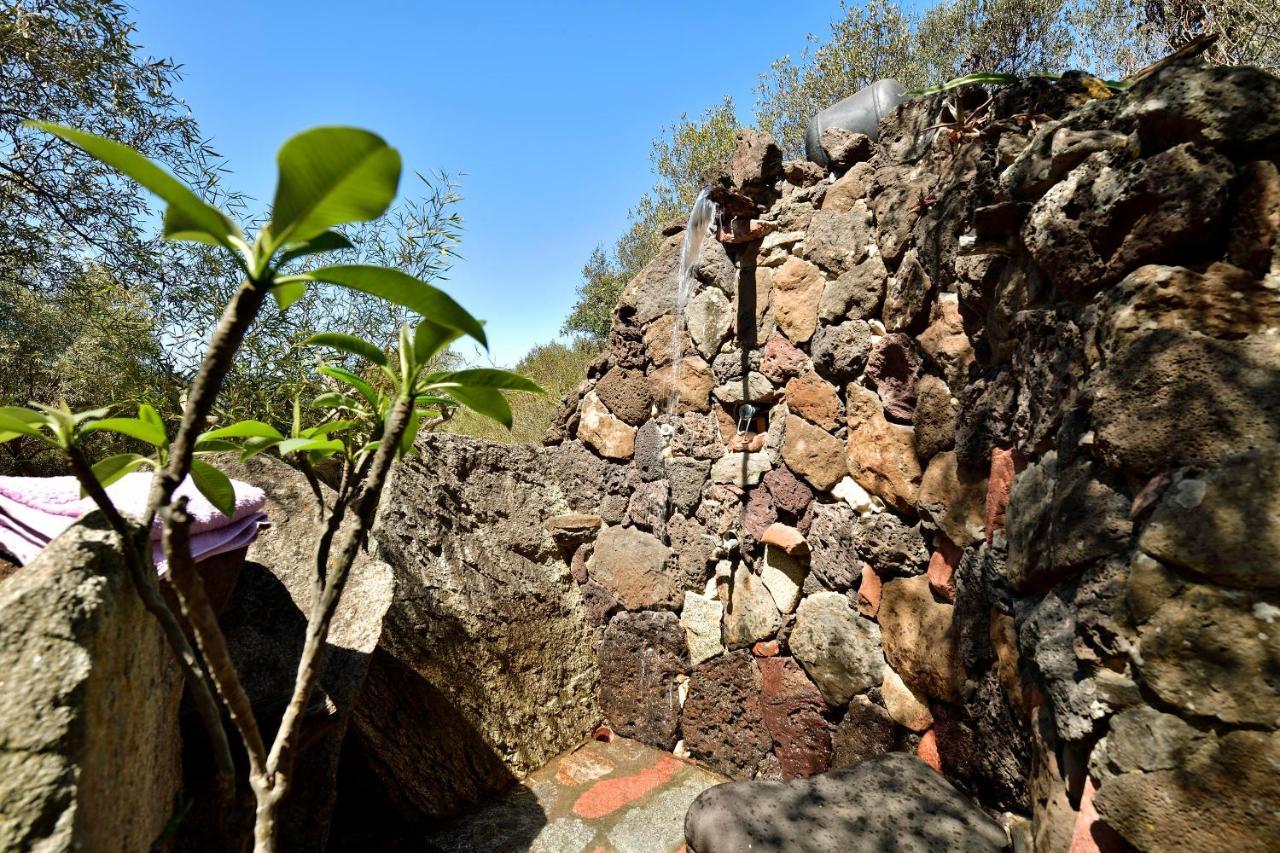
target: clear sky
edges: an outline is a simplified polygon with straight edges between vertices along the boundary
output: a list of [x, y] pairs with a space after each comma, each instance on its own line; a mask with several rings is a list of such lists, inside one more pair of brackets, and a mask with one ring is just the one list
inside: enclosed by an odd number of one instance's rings
[[440, 169], [463, 173], [465, 231], [461, 261], [444, 287], [472, 313], [487, 321], [493, 359], [510, 366], [532, 345], [554, 338], [574, 299], [582, 265], [596, 243], [611, 244], [623, 230], [628, 209], [653, 181], [648, 160], [649, 140], [684, 111], [694, 115], [731, 93], [742, 117], [750, 117], [758, 75], [778, 56], [802, 51], [806, 32], [823, 33], [840, 10], [836, 0], [755, 0], [543, 2], [364, 0], [226, 0], [212, 5], [185, 0], [133, 0], [139, 41], [147, 54], [170, 56], [185, 66], [178, 90], [233, 171], [228, 182], [266, 205], [274, 189], [274, 153], [285, 137], [317, 123], [369, 127], [401, 150], [408, 175]]

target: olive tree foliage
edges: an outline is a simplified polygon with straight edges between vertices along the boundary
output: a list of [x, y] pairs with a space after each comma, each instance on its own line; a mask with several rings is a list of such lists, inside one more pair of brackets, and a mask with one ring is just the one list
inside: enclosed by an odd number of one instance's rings
[[657, 180], [629, 213], [630, 226], [609, 251], [597, 246], [584, 267], [577, 300], [562, 329], [565, 334], [582, 336], [602, 347], [607, 336], [613, 310], [625, 284], [656, 255], [666, 226], [683, 221], [701, 189], [709, 183], [711, 173], [731, 155], [735, 144], [735, 132], [739, 124], [732, 99], [726, 97], [722, 102], [706, 110], [696, 119], [683, 113], [676, 122], [664, 128], [651, 145], [650, 160]]
[[[0, 323], [6, 331], [0, 353], [32, 353], [19, 369], [0, 372], [0, 399], [89, 405], [80, 392], [91, 389], [95, 402], [146, 403], [161, 411], [172, 410], [180, 388], [191, 382], [203, 358], [210, 329], [240, 282], [241, 270], [214, 246], [159, 240], [154, 201], [136, 185], [71, 143], [22, 125], [28, 118], [66, 124], [122, 142], [165, 166], [203, 200], [241, 216], [249, 200], [230, 189], [226, 165], [174, 90], [182, 69], [171, 59], [145, 57], [137, 45], [127, 5], [113, 0], [0, 0]], [[282, 428], [290, 420], [293, 397], [325, 391], [328, 380], [316, 374], [314, 353], [301, 344], [312, 331], [345, 330], [390, 347], [406, 313], [393, 303], [319, 283], [287, 312], [265, 306], [218, 398], [217, 415], [228, 421], [253, 415]], [[445, 173], [422, 175], [381, 220], [343, 226], [350, 247], [339, 256], [343, 262], [388, 266], [426, 280], [442, 278], [455, 258], [462, 227], [456, 178]], [[24, 438], [10, 443], [0, 455], [0, 473], [46, 474], [49, 455], [41, 444]], [[105, 448], [119, 446], [115, 438], [94, 437]]]
[[[483, 325], [429, 281], [393, 267], [341, 261], [356, 249], [338, 227], [375, 221], [385, 214], [399, 190], [401, 155], [374, 133], [347, 127], [317, 127], [286, 140], [277, 156], [279, 175], [269, 221], [260, 224], [252, 237], [228, 214], [133, 148], [106, 137], [59, 124], [34, 121], [27, 126], [64, 140], [164, 201], [161, 232], [166, 240], [200, 244], [218, 253], [239, 281], [216, 318], [176, 424], [145, 402], [131, 418], [110, 405], [76, 411], [65, 403], [0, 406], [0, 443], [32, 439], [57, 452], [116, 533], [134, 586], [175, 652], [214, 753], [217, 787], [230, 834], [234, 834], [231, 807], [236, 776], [223, 718], [225, 712], [244, 749], [254, 804], [254, 850], [267, 853], [279, 846], [277, 815], [291, 784], [305, 708], [310, 704], [321, 671], [327, 636], [356, 556], [365, 544], [394, 460], [414, 451], [416, 433], [465, 408], [510, 427], [514, 419], [507, 391], [541, 392], [532, 380], [498, 369], [438, 370], [439, 356], [464, 335], [487, 347]], [[188, 502], [177, 490], [187, 480], [227, 518], [236, 513], [234, 484], [216, 467], [217, 453], [237, 452], [243, 460], [269, 451], [299, 469], [312, 487], [316, 516], [312, 598], [294, 689], [272, 740], [268, 743], [242, 685], [191, 554]], [[325, 284], [390, 303], [414, 318], [401, 326], [393, 347], [343, 332], [320, 332], [300, 342], [318, 352], [317, 373], [334, 383], [336, 389], [293, 403], [291, 422], [283, 429], [256, 418], [227, 423], [214, 420], [217, 401], [267, 303], [286, 313]], [[106, 489], [119, 478], [146, 467], [153, 470], [149, 497], [140, 518], [126, 517]], [[91, 462], [88, 439], [101, 432], [138, 441], [146, 452], [121, 452]], [[152, 533], [158, 521], [166, 564], [164, 578], [178, 605], [178, 614], [165, 601], [152, 560]], [[336, 487], [326, 491], [315, 472], [320, 464], [337, 467]]]
[[841, 2], [841, 12], [824, 37], [810, 33], [808, 47], [797, 57], [785, 56], [776, 61], [758, 85], [756, 118], [760, 127], [774, 134], [788, 156], [802, 156], [805, 125], [813, 114], [880, 78], [895, 78], [910, 90], [921, 89], [971, 72], [992, 72], [1013, 74], [1054, 73], [1075, 67], [1103, 77], [1122, 77], [1137, 71], [1201, 34], [1214, 33], [1219, 37], [1206, 58], [1222, 64], [1256, 64], [1272, 68], [1280, 67], [1280, 5], [1273, 0], [945, 0], [917, 11], [895, 0], [873, 0], [861, 6]]

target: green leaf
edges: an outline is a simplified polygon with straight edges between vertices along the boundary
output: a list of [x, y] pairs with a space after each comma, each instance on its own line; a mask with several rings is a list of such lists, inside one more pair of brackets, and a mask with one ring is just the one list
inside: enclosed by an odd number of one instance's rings
[[335, 225], [372, 220], [383, 214], [396, 195], [401, 169], [401, 156], [380, 137], [367, 131], [346, 127], [318, 127], [298, 134], [284, 143], [277, 156], [279, 176], [273, 207], [271, 229], [282, 245], [308, 241]]
[[441, 325], [428, 319], [423, 319], [418, 323], [414, 333], [414, 363], [420, 367], [426, 365], [435, 356], [460, 337], [460, 332], [449, 327]]
[[414, 397], [414, 404], [417, 406], [434, 405], [458, 407], [460, 405], [458, 401], [449, 397], [426, 395], [419, 395]]
[[319, 367], [319, 372], [345, 382], [355, 388], [370, 405], [376, 407], [378, 403], [378, 395], [371, 385], [354, 373], [339, 366], [326, 364]]
[[415, 409], [410, 413], [405, 430], [401, 438], [399, 450], [399, 456], [403, 457], [412, 451], [421, 421], [421, 414]]
[[288, 245], [277, 260], [277, 267], [282, 267], [293, 260], [303, 257], [326, 252], [346, 250], [354, 248], [353, 244], [341, 233], [334, 231], [325, 231], [304, 242]]
[[243, 443], [243, 451], [240, 458], [242, 462], [247, 460], [278, 444], [279, 440], [270, 438], [260, 437], [255, 438], [248, 438]]
[[513, 423], [512, 411], [508, 402], [499, 390], [493, 388], [460, 386], [450, 389], [450, 395], [464, 406], [503, 425], [510, 430]]
[[280, 310], [285, 311], [305, 295], [308, 283], [304, 281], [288, 281], [274, 285], [270, 291]]
[[317, 346], [326, 346], [364, 358], [381, 366], [386, 366], [388, 362], [386, 355], [383, 351], [373, 344], [355, 336], [341, 333], [323, 333], [313, 335], [304, 341], [304, 345]]
[[433, 322], [467, 334], [487, 347], [483, 326], [444, 292], [408, 274], [392, 269], [366, 265], [344, 265], [319, 268], [305, 274], [309, 279], [326, 282], [373, 295], [410, 309]]
[[229, 519], [235, 515], [235, 494], [233, 485], [226, 475], [211, 465], [199, 459], [192, 459], [190, 475], [194, 484], [200, 493], [205, 497], [225, 516]]
[[193, 452], [202, 454], [215, 453], [229, 451], [239, 451], [243, 450], [243, 445], [230, 441], [221, 439], [205, 440], [198, 439]]
[[32, 437], [45, 440], [46, 436], [36, 427], [26, 422], [0, 412], [0, 443], [21, 436]]
[[145, 464], [154, 464], [150, 458], [134, 453], [124, 453], [107, 457], [92, 466], [92, 473], [99, 484], [105, 488]]
[[471, 387], [483, 387], [539, 393], [545, 393], [541, 387], [528, 378], [505, 370], [490, 368], [478, 368], [446, 373], [437, 380], [432, 383], [432, 387], [448, 387], [454, 384]]
[[102, 408], [72, 413], [71, 418], [73, 424], [79, 425], [87, 421], [97, 420], [105, 417], [111, 412], [112, 406], [102, 407]]
[[311, 406], [319, 408], [346, 408], [355, 411], [361, 410], [360, 402], [340, 392], [328, 392], [318, 396], [312, 401]]
[[109, 431], [127, 435], [157, 447], [164, 446], [168, 441], [163, 427], [137, 418], [107, 418], [90, 423], [84, 427], [84, 432]]
[[239, 229], [223, 212], [201, 200], [194, 192], [159, 166], [135, 150], [119, 142], [62, 125], [38, 121], [27, 121], [26, 125], [47, 131], [76, 145], [95, 158], [119, 171], [161, 198], [168, 205], [164, 217], [163, 235], [170, 240], [188, 240], [221, 245], [236, 252], [235, 240], [243, 243], [243, 236]]
[[308, 438], [323, 437], [327, 437], [334, 433], [345, 431], [359, 425], [361, 421], [354, 419], [346, 419], [328, 422], [306, 429], [302, 431], [302, 437]]
[[164, 429], [164, 424], [162, 418], [153, 406], [144, 403], [139, 405], [138, 410], [138, 419], [147, 422]]
[[280, 443], [277, 448], [281, 456], [285, 456], [295, 453], [319, 450], [340, 450], [344, 448], [341, 441], [336, 439], [328, 440], [313, 438], [290, 438]]
[[269, 438], [283, 441], [284, 437], [275, 427], [263, 422], [254, 420], [246, 420], [202, 433], [196, 440], [198, 446], [208, 441], [227, 438]]

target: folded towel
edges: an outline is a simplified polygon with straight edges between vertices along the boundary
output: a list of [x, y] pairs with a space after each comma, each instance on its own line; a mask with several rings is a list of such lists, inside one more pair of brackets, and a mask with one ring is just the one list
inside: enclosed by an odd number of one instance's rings
[[[0, 543], [25, 565], [53, 539], [80, 517], [97, 508], [92, 499], [80, 497], [80, 485], [73, 476], [42, 478], [0, 477]], [[197, 560], [247, 545], [268, 522], [262, 510], [267, 498], [262, 490], [237, 480], [231, 480], [236, 496], [234, 515], [229, 519], [200, 494], [188, 477], [177, 489], [175, 497], [188, 497], [188, 512], [192, 519], [191, 532], [193, 558]], [[151, 473], [132, 473], [113, 484], [106, 491], [122, 514], [139, 517], [145, 510], [152, 477]], [[150, 531], [158, 569], [164, 570], [159, 542], [163, 523], [158, 518]]]

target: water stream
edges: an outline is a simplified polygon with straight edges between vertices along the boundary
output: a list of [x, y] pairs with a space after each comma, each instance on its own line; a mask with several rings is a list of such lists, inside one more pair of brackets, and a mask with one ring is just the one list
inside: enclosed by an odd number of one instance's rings
[[666, 413], [674, 417], [678, 411], [680, 361], [683, 356], [682, 335], [685, 325], [685, 310], [692, 292], [696, 278], [695, 273], [704, 240], [710, 232], [716, 214], [716, 204], [709, 199], [710, 189], [705, 187], [697, 197], [690, 211], [680, 253], [675, 303], [673, 307], [671, 378], [672, 385], [666, 403]]

